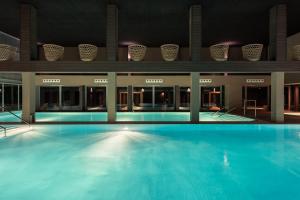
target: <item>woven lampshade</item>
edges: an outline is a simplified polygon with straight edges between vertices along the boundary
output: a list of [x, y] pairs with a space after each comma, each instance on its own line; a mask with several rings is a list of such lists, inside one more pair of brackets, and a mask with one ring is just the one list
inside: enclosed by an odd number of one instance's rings
[[210, 46], [210, 53], [212, 58], [217, 61], [227, 61], [228, 59], [228, 57], [229, 45], [225, 44], [218, 44]]
[[10, 59], [11, 57], [11, 46], [9, 45], [4, 44], [0, 44], [0, 61], [6, 61]]
[[161, 48], [161, 52], [162, 56], [165, 61], [172, 61], [176, 60], [177, 56], [178, 56], [179, 46], [180, 45], [172, 44], [165, 44], [160, 47]]
[[18, 48], [16, 47], [11, 46], [10, 50], [11, 48], [11, 53], [10, 58], [14, 61], [18, 61], [19, 59]]
[[294, 53], [294, 59], [298, 61], [300, 61], [300, 45], [296, 45], [293, 47]]
[[259, 61], [261, 59], [261, 55], [263, 48], [263, 44], [249, 44], [242, 47], [243, 58], [250, 61]]
[[56, 61], [60, 59], [62, 59], [62, 58], [64, 54], [64, 47], [58, 45], [52, 44], [44, 44], [43, 46], [45, 57], [47, 61]]
[[82, 44], [78, 45], [79, 50], [80, 58], [82, 61], [93, 61], [97, 56], [98, 47], [94, 45], [88, 44]]
[[130, 56], [130, 58], [134, 61], [142, 61], [144, 58], [146, 54], [147, 47], [146, 46], [137, 44], [132, 44], [134, 45], [129, 45], [128, 48], [128, 52]]

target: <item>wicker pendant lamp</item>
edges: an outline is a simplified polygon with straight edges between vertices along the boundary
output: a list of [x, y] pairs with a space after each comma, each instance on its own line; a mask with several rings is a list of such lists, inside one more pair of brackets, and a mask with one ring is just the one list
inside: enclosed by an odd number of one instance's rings
[[296, 45], [293, 47], [294, 53], [294, 58], [296, 61], [300, 61], [300, 45]]
[[10, 59], [11, 57], [11, 46], [9, 45], [4, 44], [0, 44], [0, 61], [6, 61]]
[[78, 46], [80, 57], [80, 59], [83, 61], [92, 61], [96, 59], [97, 55], [98, 47], [94, 45], [88, 44], [82, 44], [78, 45]]
[[132, 44], [134, 45], [129, 45], [128, 48], [128, 52], [130, 56], [130, 59], [134, 61], [142, 61], [144, 58], [146, 54], [147, 48], [146, 46], [138, 44]]
[[165, 61], [173, 61], [177, 59], [179, 49], [179, 45], [173, 44], [165, 44], [160, 47], [161, 48], [161, 52], [162, 56]]
[[212, 58], [216, 61], [226, 61], [228, 60], [228, 56], [229, 46], [228, 44], [217, 44], [210, 46], [210, 53]]
[[261, 59], [261, 55], [263, 48], [263, 44], [249, 44], [242, 47], [243, 58], [249, 61], [259, 61]]
[[64, 54], [64, 47], [54, 44], [44, 44], [43, 46], [45, 57], [47, 61], [56, 61], [60, 59], [62, 59], [62, 58]]

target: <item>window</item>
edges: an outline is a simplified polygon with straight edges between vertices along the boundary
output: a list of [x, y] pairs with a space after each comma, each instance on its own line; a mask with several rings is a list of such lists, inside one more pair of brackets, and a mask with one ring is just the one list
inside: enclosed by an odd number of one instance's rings
[[224, 96], [223, 92], [222, 87], [218, 86], [219, 87], [201, 87], [201, 108], [205, 110], [217, 111], [224, 107], [224, 102], [223, 98]]
[[117, 90], [117, 100], [118, 110], [128, 110], [128, 88], [126, 87], [118, 87]]
[[180, 90], [180, 109], [189, 109], [190, 105], [190, 91], [191, 91], [189, 87], [181, 87]]
[[102, 110], [106, 108], [106, 87], [87, 87], [87, 110]]
[[59, 87], [40, 87], [40, 107], [37, 109], [42, 111], [53, 110], [59, 110]]
[[4, 105], [7, 109], [12, 110], [17, 110], [18, 108], [18, 85], [14, 85], [4, 84]]
[[162, 109], [169, 107], [174, 107], [174, 88], [172, 87], [155, 87], [155, 108]]
[[263, 87], [249, 86], [247, 87], [246, 96], [245, 94], [247, 100], [256, 100], [256, 106], [259, 107], [263, 107], [268, 106], [268, 98], [269, 94], [268, 87]]
[[153, 105], [153, 88], [151, 87], [134, 87], [133, 98], [134, 109], [137, 110], [147, 110], [152, 109]]
[[63, 110], [76, 110], [80, 109], [81, 105], [80, 104], [80, 87], [62, 87], [62, 104]]

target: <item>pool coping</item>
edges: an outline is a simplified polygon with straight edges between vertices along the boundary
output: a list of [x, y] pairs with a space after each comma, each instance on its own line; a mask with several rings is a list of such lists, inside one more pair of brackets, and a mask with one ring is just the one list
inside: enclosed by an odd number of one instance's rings
[[[298, 123], [294, 123], [276, 122], [261, 120], [255, 120], [253, 121], [225, 121], [227, 122], [221, 121], [205, 121], [199, 122], [179, 121], [125, 121], [111, 122], [103, 121], [83, 122], [70, 121], [58, 122], [35, 122], [30, 124], [35, 125], [61, 125], [65, 124], [74, 125], [82, 124], [93, 125], [100, 124], [98, 125], [113, 124], [146, 124], [144, 125], [153, 124], [151, 125], [160, 124], [255, 124], [300, 124]], [[0, 122], [0, 124], [7, 125], [21, 125], [25, 123], [17, 122]]]
[[[253, 121], [201, 121], [197, 122], [185, 121], [117, 121], [113, 122], [103, 121], [35, 121], [29, 124], [45, 125], [58, 124], [58, 125], [63, 124], [146, 124], [144, 125], [151, 124], [300, 124], [300, 121], [292, 121], [286, 120], [282, 122], [278, 122], [272, 121], [268, 118], [255, 118], [252, 116], [245, 116], [239, 113], [233, 113], [233, 115], [236, 115], [241, 117], [245, 117], [251, 119], [253, 119]], [[0, 121], [0, 125], [19, 125], [24, 124], [21, 122], [11, 121], [3, 122], [5, 121]]]

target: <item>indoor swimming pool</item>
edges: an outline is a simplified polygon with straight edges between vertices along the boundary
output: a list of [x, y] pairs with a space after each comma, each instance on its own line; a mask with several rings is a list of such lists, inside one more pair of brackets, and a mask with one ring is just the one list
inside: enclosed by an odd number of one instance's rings
[[62, 199], [83, 200], [87, 199], [120, 200], [148, 199], [163, 200], [168, 199], [177, 200], [216, 199], [220, 200], [227, 199], [233, 200], [248, 199], [263, 200], [268, 199], [277, 200], [282, 199], [289, 200], [300, 199], [300, 125], [198, 125], [182, 124], [180, 125], [34, 125], [31, 131], [4, 138], [0, 136], [0, 199], [41, 199], [45, 200]]
[[[103, 122], [107, 121], [107, 112], [37, 112], [35, 116], [36, 118], [36, 122], [96, 122], [98, 121]], [[117, 112], [117, 121], [124, 122], [131, 122], [135, 121], [139, 122], [148, 121], [175, 122], [177, 121], [188, 122], [190, 119], [190, 112]], [[249, 122], [254, 121], [253, 119], [241, 116], [230, 114], [220, 113], [216, 114], [212, 112], [199, 112], [200, 117], [200, 121], [225, 122]], [[11, 122], [18, 121], [18, 119], [12, 115], [8, 113], [0, 113], [0, 121], [5, 122]], [[20, 116], [21, 116], [21, 112], [14, 112]]]
[[[19, 119], [13, 115], [7, 112], [0, 112], [0, 122], [20, 122], [20, 119]], [[20, 117], [21, 117], [21, 113], [22, 115], [21, 111], [11, 111], [15, 114]]]

